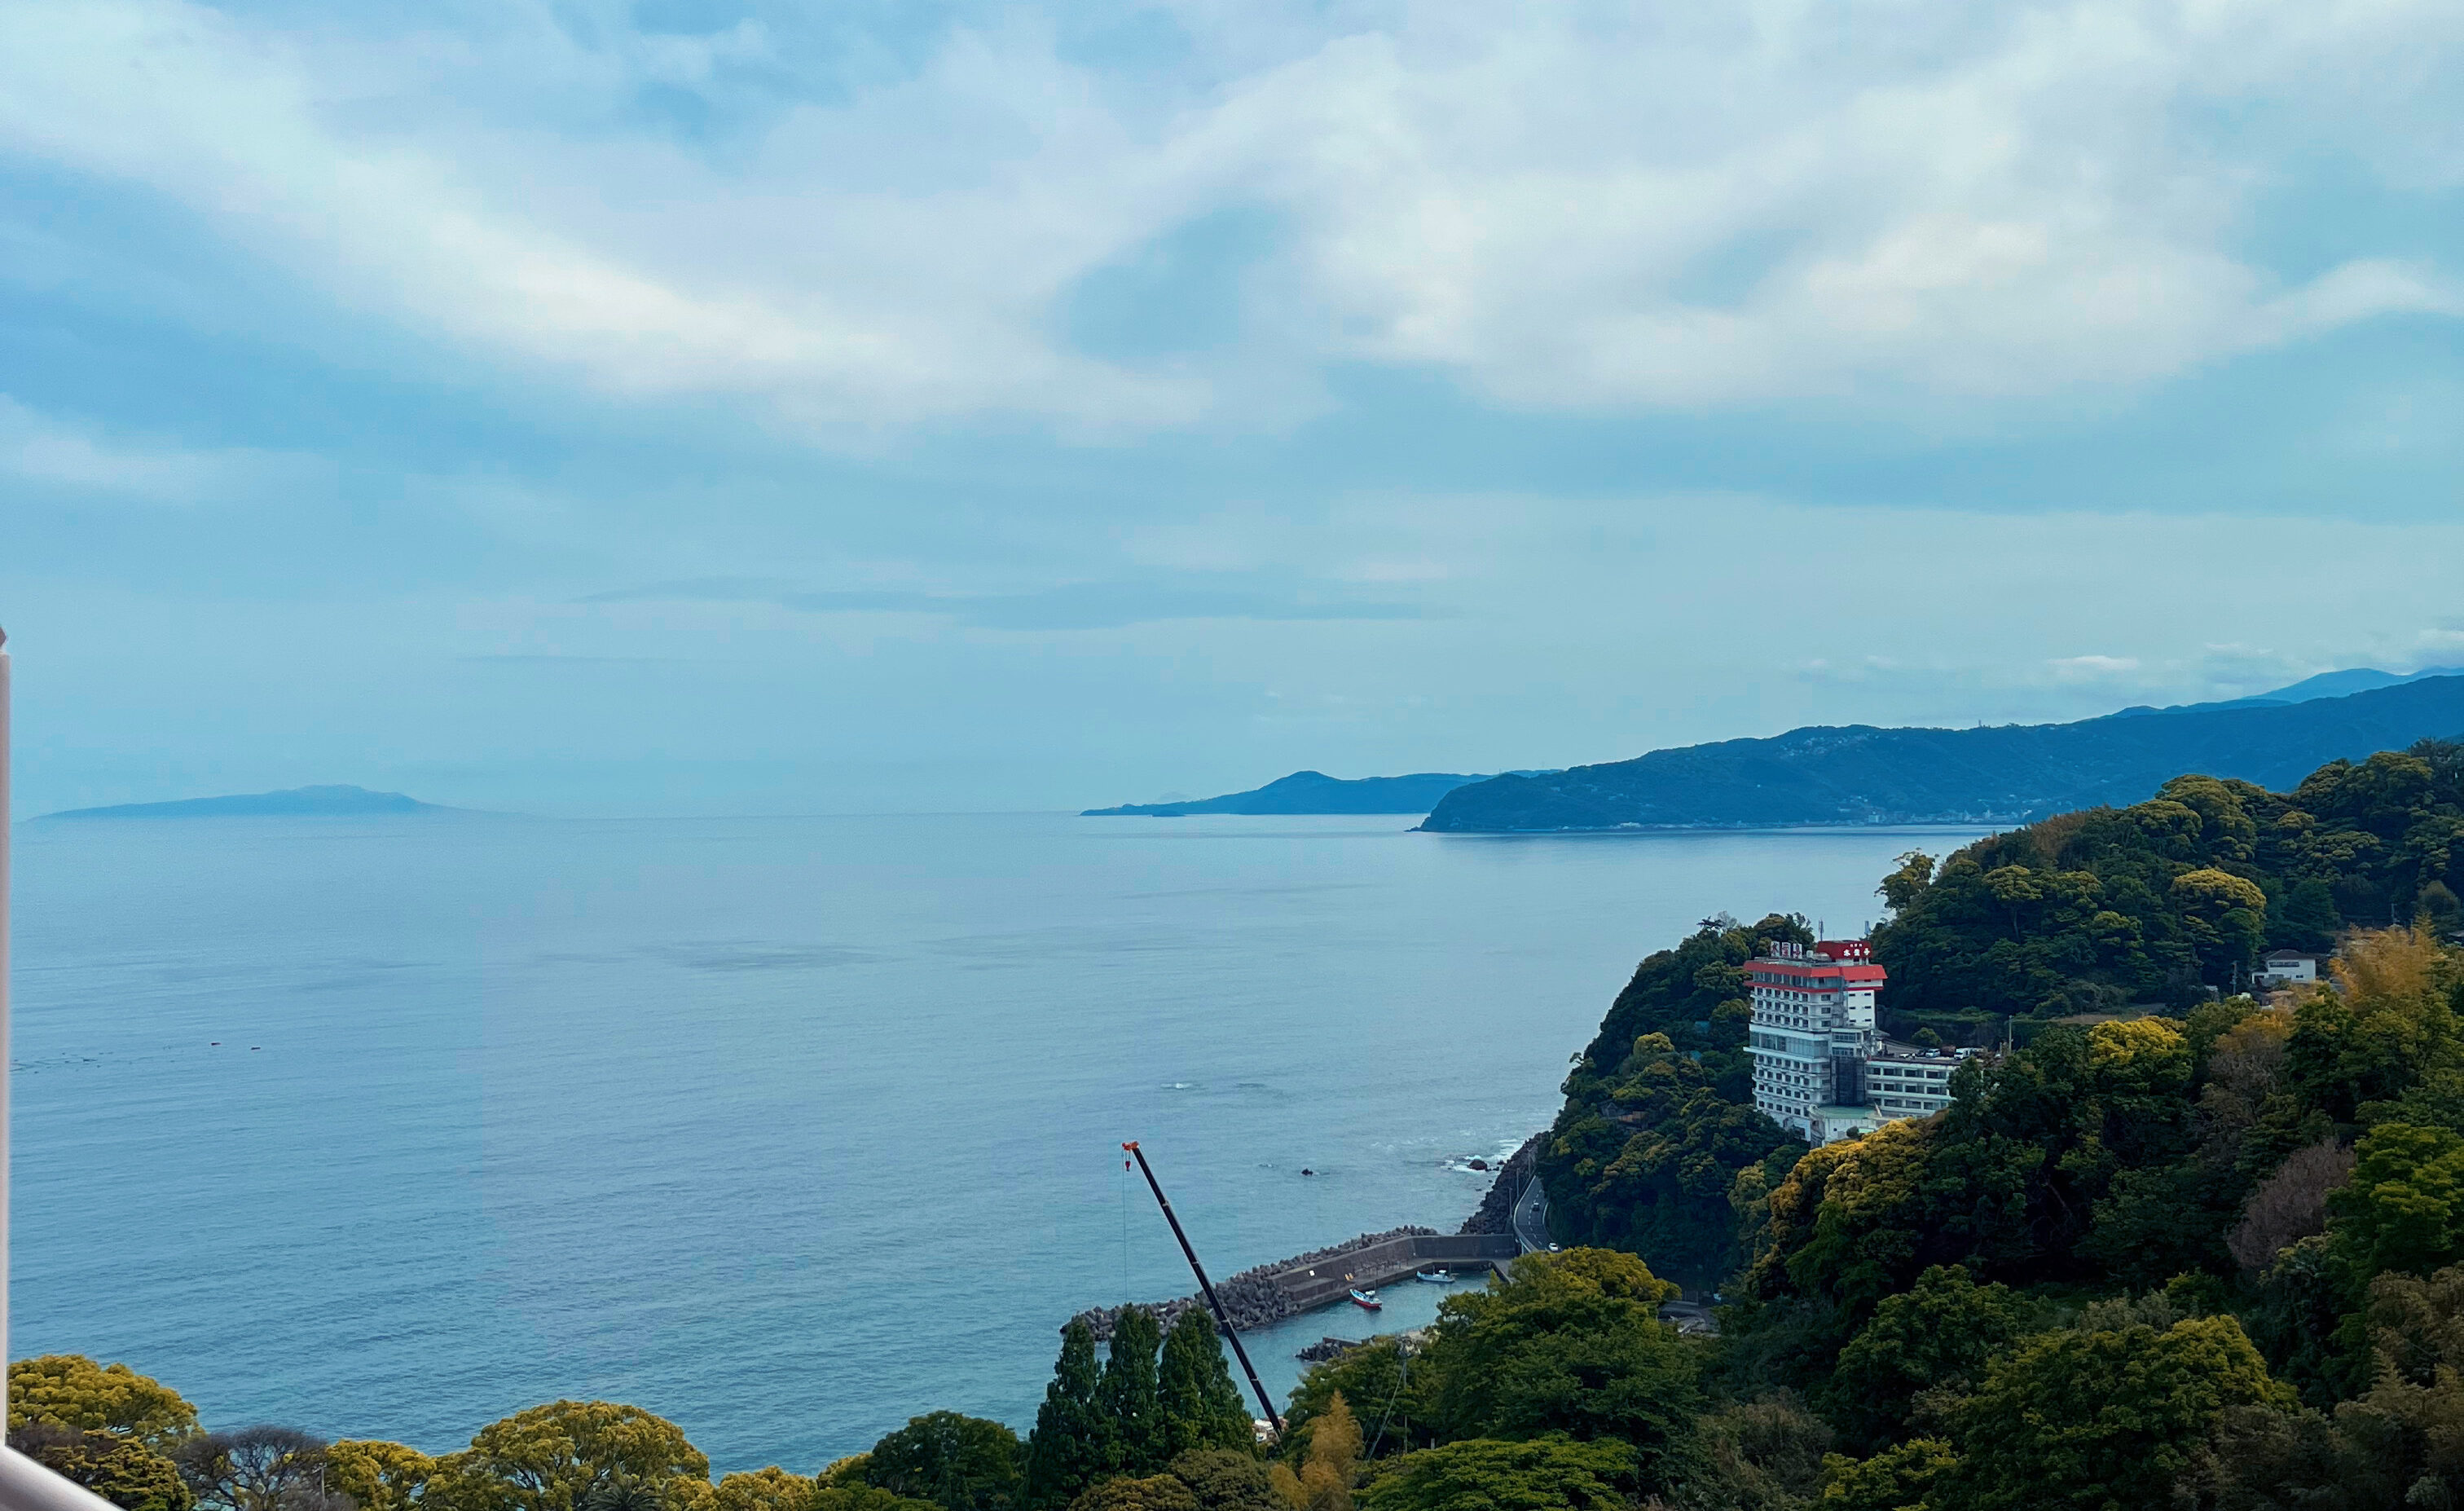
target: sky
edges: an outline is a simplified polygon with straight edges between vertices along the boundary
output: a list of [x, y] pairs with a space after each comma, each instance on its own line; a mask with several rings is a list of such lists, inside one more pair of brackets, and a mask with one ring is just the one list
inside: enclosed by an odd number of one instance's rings
[[1304, 767], [1342, 775], [1564, 766], [1813, 723], [2031, 722], [2259, 691], [2328, 668], [2464, 663], [2464, 11], [2448, 0], [2061, 0], [1996, 7], [1918, 0], [1725, 4], [844, 4], [9, 0], [0, 5], [0, 618], [15, 658], [18, 811], [344, 781], [476, 808], [640, 814], [1050, 809], [1239, 789]]

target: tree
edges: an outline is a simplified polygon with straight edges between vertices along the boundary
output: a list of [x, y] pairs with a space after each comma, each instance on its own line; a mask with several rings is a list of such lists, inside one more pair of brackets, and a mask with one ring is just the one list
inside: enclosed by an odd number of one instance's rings
[[2425, 1278], [2403, 1275], [2383, 1275], [2371, 1283], [2365, 1322], [2370, 1355], [2370, 1389], [2358, 1399], [2337, 1408], [2333, 1434], [2342, 1448], [2336, 1479], [2349, 1486], [2375, 1492], [2375, 1504], [2453, 1505], [2456, 1492], [2464, 1489], [2464, 1270], [2449, 1268]]
[[2285, 1076], [2305, 1109], [2316, 1108], [2339, 1122], [2361, 1122], [2365, 1104], [2400, 1098], [2426, 1075], [2456, 1066], [2463, 1054], [2452, 993], [2456, 988], [2457, 962], [2431, 937], [2409, 928], [2355, 931], [2331, 967], [2338, 990], [2316, 992], [2297, 1005], [2294, 1029], [2287, 1045]]
[[677, 1507], [701, 1504], [714, 1489], [707, 1482], [679, 1479], [656, 1481], [622, 1472], [612, 1475], [584, 1490], [576, 1500], [577, 1511], [677, 1511]]
[[2157, 1511], [2170, 1504], [2173, 1485], [2230, 1407], [2294, 1405], [2290, 1389], [2270, 1378], [2264, 1362], [2232, 1316], [2180, 1321], [2163, 1330], [2143, 1322], [2110, 1330], [2055, 1332], [2030, 1340], [1990, 1365], [1983, 1385], [1959, 1411], [1961, 1461], [1951, 1491], [1934, 1504], [1980, 1511], [2029, 1511], [2058, 1506], [2090, 1511]]
[[861, 1483], [838, 1484], [821, 1483], [815, 1488], [807, 1503], [809, 1511], [940, 1511], [935, 1502], [901, 1497], [890, 1491]]
[[437, 1459], [407, 1445], [389, 1441], [343, 1439], [331, 1443], [326, 1450], [326, 1483], [328, 1490], [348, 1496], [362, 1511], [410, 1511], [427, 1482], [437, 1471]]
[[2387, 1271], [2425, 1274], [2464, 1255], [2464, 1138], [2449, 1130], [2389, 1123], [2372, 1130], [2360, 1144], [2351, 1180], [2328, 1195], [2330, 1251], [2356, 1303], [2371, 1278]]
[[1362, 1448], [1362, 1431], [1340, 1392], [1331, 1397], [1326, 1410], [1313, 1423], [1302, 1467], [1296, 1473], [1287, 1463], [1275, 1463], [1269, 1470], [1269, 1484], [1289, 1511], [1353, 1511], [1353, 1490]]
[[1334, 1395], [1376, 1405], [1385, 1426], [1382, 1436], [1367, 1445], [1370, 1454], [1395, 1454], [1435, 1442], [1435, 1392], [1439, 1375], [1424, 1361], [1406, 1358], [1400, 1338], [1378, 1337], [1310, 1367], [1292, 1393], [1284, 1414], [1284, 1432], [1273, 1452], [1287, 1459], [1305, 1458], [1314, 1421], [1325, 1412]]
[[2464, 922], [2464, 900], [2442, 880], [2432, 879], [2422, 887], [2417, 898], [2418, 919], [2433, 936], [2444, 938], [2453, 933]]
[[1173, 1475], [1165, 1474], [1144, 1477], [1118, 1477], [1102, 1481], [1083, 1493], [1071, 1505], [1070, 1511], [1199, 1511], [1199, 1502], [1189, 1486]]
[[1781, 1391], [1728, 1406], [1700, 1419], [1673, 1501], [1683, 1511], [1799, 1511], [1821, 1484], [1827, 1451], [1835, 1435], [1829, 1423], [1806, 1410], [1792, 1392]]
[[1630, 1502], [1621, 1488], [1634, 1478], [1634, 1455], [1628, 1446], [1613, 1441], [1583, 1443], [1555, 1440], [1518, 1442], [1469, 1439], [1404, 1455], [1374, 1478], [1360, 1496], [1361, 1511], [1621, 1511]]
[[814, 1494], [820, 1487], [815, 1479], [793, 1474], [774, 1464], [758, 1471], [733, 1473], [693, 1494], [677, 1511], [811, 1511]]
[[1099, 1401], [1100, 1378], [1091, 1328], [1075, 1319], [1064, 1329], [1062, 1349], [1028, 1442], [1022, 1499], [1028, 1511], [1058, 1511], [1075, 1500], [1104, 1470], [1111, 1460], [1110, 1427]]
[[944, 1411], [912, 1418], [906, 1426], [883, 1437], [871, 1448], [864, 1478], [869, 1483], [906, 1498], [929, 1500], [948, 1511], [1007, 1511], [1017, 1500], [1024, 1450], [1014, 1433], [1003, 1424]]
[[1183, 1453], [1172, 1461], [1169, 1472], [1189, 1487], [1200, 1511], [1281, 1511], [1281, 1504], [1272, 1492], [1268, 1472], [1254, 1451], [1212, 1448]]
[[1882, 1299], [1872, 1321], [1841, 1350], [1830, 1389], [1833, 1414], [1859, 1442], [1875, 1447], [1898, 1436], [1918, 1392], [1936, 1388], [1961, 1389], [1982, 1377], [1987, 1360], [2038, 1325], [2037, 1308], [2024, 1296], [2000, 1283], [1976, 1285], [1965, 1266], [1935, 1266], [1923, 1272], [1909, 1291]]
[[2264, 938], [2266, 900], [2263, 890], [2249, 879], [2219, 869], [2202, 868], [2176, 876], [2171, 884], [2171, 898], [2207, 978], [2220, 980], [2252, 964]]
[[107, 1433], [33, 1422], [9, 1433], [9, 1447], [126, 1511], [189, 1511], [195, 1498], [173, 1461], [140, 1441]]
[[324, 1441], [307, 1433], [280, 1427], [259, 1426], [231, 1432], [204, 1433], [184, 1440], [174, 1449], [172, 1458], [203, 1511], [347, 1511], [347, 1503], [328, 1492]]
[[2332, 889], [2325, 879], [2313, 877], [2299, 880], [2286, 891], [2280, 910], [2270, 917], [2270, 940], [2279, 947], [2307, 951], [2327, 950], [2344, 922], [2336, 905]]
[[1434, 1411], [1442, 1437], [1523, 1439], [1559, 1433], [1581, 1441], [1615, 1436], [1637, 1446], [1646, 1488], [1660, 1483], [1660, 1467], [1685, 1434], [1701, 1405], [1698, 1358], [1656, 1314], [1672, 1290], [1634, 1255], [1576, 1248], [1559, 1255], [1525, 1256], [1491, 1290], [1447, 1298], [1421, 1355], [1437, 1380]]
[[1953, 1503], [1937, 1503], [1928, 1499], [1931, 1489], [1956, 1467], [1957, 1460], [1948, 1443], [1937, 1439], [1920, 1437], [1890, 1447], [1860, 1462], [1836, 1454], [1826, 1458], [1824, 1480], [1817, 1505], [1818, 1511], [1953, 1511]]
[[1909, 851], [1895, 858], [1895, 870], [1882, 880], [1876, 892], [1894, 914], [1905, 913], [1915, 908], [1931, 882], [1936, 864], [1934, 858], [1920, 851]]
[[196, 1411], [174, 1390], [118, 1363], [103, 1367], [83, 1355], [48, 1355], [15, 1362], [9, 1367], [7, 1388], [10, 1430], [36, 1423], [115, 1434], [164, 1452], [199, 1431]]
[[1200, 1448], [1252, 1449], [1256, 1439], [1252, 1420], [1230, 1375], [1212, 1318], [1202, 1307], [1184, 1308], [1162, 1344], [1158, 1375], [1158, 1402], [1167, 1456], [1172, 1458]]
[[1170, 1456], [1158, 1395], [1157, 1352], [1162, 1339], [1153, 1311], [1139, 1306], [1125, 1306], [1115, 1318], [1106, 1367], [1096, 1393], [1099, 1405], [1110, 1425], [1110, 1473], [1147, 1478], [1159, 1472]]
[[2276, 1172], [2258, 1184], [2246, 1202], [2241, 1219], [2227, 1239], [2230, 1253], [2245, 1273], [2255, 1276], [2265, 1270], [2280, 1251], [2326, 1227], [2329, 1198], [2351, 1179], [2357, 1164], [2355, 1151], [2331, 1139], [2294, 1152]]
[[611, 1402], [561, 1400], [526, 1410], [480, 1429], [465, 1452], [446, 1456], [424, 1499], [437, 1499], [440, 1489], [457, 1511], [576, 1511], [584, 1496], [603, 1486], [639, 1480], [663, 1497], [676, 1480], [705, 1481], [709, 1461], [673, 1424], [635, 1407]]

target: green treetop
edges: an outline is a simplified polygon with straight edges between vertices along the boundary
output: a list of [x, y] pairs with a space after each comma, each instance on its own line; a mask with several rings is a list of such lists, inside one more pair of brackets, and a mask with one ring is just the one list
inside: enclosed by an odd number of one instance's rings
[[1153, 1312], [1141, 1306], [1126, 1306], [1115, 1319], [1107, 1363], [1096, 1395], [1104, 1415], [1111, 1422], [1109, 1472], [1134, 1477], [1149, 1477], [1160, 1472], [1170, 1457], [1158, 1393], [1157, 1354], [1162, 1339]]
[[1162, 1344], [1158, 1375], [1158, 1400], [1168, 1458], [1204, 1448], [1253, 1449], [1255, 1436], [1251, 1419], [1232, 1378], [1212, 1319], [1202, 1307], [1185, 1308]]
[[1468, 1439], [1402, 1455], [1373, 1479], [1358, 1499], [1361, 1511], [1622, 1511], [1630, 1502], [1620, 1487], [1633, 1479], [1634, 1453], [1626, 1445], [1613, 1441], [1577, 1443], [1555, 1439], [1521, 1442]]
[[945, 1511], [1008, 1511], [1017, 1500], [1023, 1450], [1014, 1433], [1003, 1424], [944, 1411], [912, 1418], [906, 1426], [881, 1438], [869, 1452], [864, 1473], [866, 1482], [906, 1498], [934, 1501]]
[[1830, 1392], [1835, 1419], [1865, 1444], [1879, 1444], [1898, 1435], [1917, 1392], [1937, 1388], [1960, 1389], [1981, 1379], [1988, 1359], [2039, 1325], [2038, 1307], [2004, 1284], [1976, 1285], [1964, 1266], [1935, 1266], [1921, 1273], [1910, 1291], [1882, 1299], [1872, 1321], [1839, 1353]]
[[1990, 1365], [1984, 1384], [1960, 1411], [1961, 1460], [1950, 1495], [1932, 1497], [1934, 1504], [1984, 1511], [2157, 1511], [2174, 1504], [2174, 1485], [2229, 1408], [2291, 1406], [2292, 1390], [2270, 1378], [2264, 1362], [2233, 1317], [2206, 1317], [2179, 1322], [2163, 1330], [2141, 1322], [2112, 1330], [2073, 1330], [2041, 1335]]
[[1061, 1511], [1103, 1473], [1111, 1458], [1110, 1427], [1099, 1400], [1101, 1378], [1092, 1332], [1084, 1322], [1074, 1320], [1064, 1329], [1062, 1349], [1028, 1442], [1023, 1490], [1026, 1511]]

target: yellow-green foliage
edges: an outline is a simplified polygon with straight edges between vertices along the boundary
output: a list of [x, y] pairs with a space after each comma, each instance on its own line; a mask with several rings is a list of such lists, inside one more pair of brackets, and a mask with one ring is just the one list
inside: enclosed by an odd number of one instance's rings
[[2039, 1335], [1991, 1364], [1980, 1390], [1959, 1411], [1962, 1461], [1954, 1478], [1956, 1493], [1939, 1503], [1977, 1511], [2034, 1511], [2052, 1505], [2128, 1511], [2159, 1511], [2172, 1504], [2176, 1481], [2196, 1464], [2197, 1451], [2230, 1409], [2252, 1407], [2290, 1410], [2296, 1403], [2291, 1389], [2271, 1378], [2265, 1363], [2233, 1317], [2206, 1317], [2177, 1322], [2165, 1330], [2142, 1323], [2112, 1330], [2057, 1332]]
[[442, 1458], [423, 1499], [460, 1511], [573, 1511], [583, 1492], [613, 1478], [642, 1483], [673, 1502], [697, 1498], [709, 1462], [675, 1425], [636, 1407], [612, 1402], [561, 1400], [523, 1411], [479, 1430], [468, 1450]]
[[198, 1431], [196, 1411], [176, 1391], [119, 1362], [104, 1367], [82, 1355], [48, 1355], [13, 1362], [8, 1371], [9, 1425], [11, 1431], [33, 1422], [111, 1433], [161, 1449], [171, 1447]]
[[1534, 1253], [1514, 1261], [1514, 1279], [1561, 1285], [1569, 1289], [1656, 1307], [1677, 1297], [1682, 1289], [1673, 1282], [1659, 1279], [1639, 1256], [1617, 1251], [1594, 1247], [1579, 1247], [1553, 1254]]
[[1352, 1511], [1352, 1494], [1363, 1443], [1360, 1427], [1339, 1391], [1331, 1397], [1327, 1410], [1312, 1422], [1306, 1462], [1297, 1474], [1287, 1464], [1278, 1463], [1269, 1468], [1270, 1483], [1276, 1496], [1292, 1511]]
[[756, 1471], [730, 1474], [693, 1496], [687, 1511], [810, 1511], [817, 1485], [814, 1479], [793, 1474], [774, 1465]]
[[326, 1482], [329, 1489], [349, 1496], [361, 1511], [407, 1511], [438, 1467], [436, 1458], [406, 1445], [385, 1440], [345, 1439], [333, 1442], [327, 1450]]
[[1825, 1459], [1825, 1478], [1816, 1511], [1955, 1511], [1952, 1503], [1937, 1504], [1928, 1495], [1958, 1462], [1949, 1443], [1939, 1439], [1920, 1437], [1895, 1445], [1860, 1461], [1834, 1454]]
[[1081, 1494], [1070, 1505], [1070, 1511], [1199, 1511], [1199, 1501], [1187, 1484], [1171, 1474], [1143, 1477], [1120, 1477], [1103, 1480]]
[[39, 1424], [16, 1433], [13, 1447], [39, 1464], [126, 1511], [190, 1511], [195, 1494], [173, 1461], [143, 1443], [110, 1433]]
[[2132, 1070], [2145, 1076], [2160, 1063], [2165, 1072], [2186, 1081], [2190, 1068], [2189, 1044], [2176, 1025], [2162, 1019], [2146, 1018], [2096, 1024], [2088, 1031], [2089, 1063], [2100, 1071]]

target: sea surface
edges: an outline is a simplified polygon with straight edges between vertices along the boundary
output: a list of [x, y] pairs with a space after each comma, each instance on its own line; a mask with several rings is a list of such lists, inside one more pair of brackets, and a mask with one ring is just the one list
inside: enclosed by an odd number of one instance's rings
[[[614, 822], [480, 817], [54, 821], [18, 827], [11, 1351], [120, 1359], [182, 1389], [215, 1427], [266, 1421], [449, 1451], [493, 1418], [557, 1396], [627, 1400], [678, 1421], [719, 1468], [815, 1468], [935, 1408], [1031, 1424], [1067, 1317], [1084, 1306], [1189, 1292], [1184, 1262], [1118, 1145], [1140, 1139], [1207, 1265], [1219, 1275], [1405, 1222], [1453, 1231], [1485, 1188], [1464, 1161], [1507, 1152], [1554, 1115], [1559, 1079], [1638, 960], [1713, 914], [1795, 909], [1854, 933], [1892, 855], [1969, 837], [1939, 829], [1495, 838], [1410, 834], [1410, 818], [1098, 818], [1035, 814]], [[1438, 1288], [1403, 1285], [1375, 1324], [1348, 1305], [1259, 1334], [1252, 1353], [1279, 1396], [1298, 1379], [1298, 1343], [1426, 1322]]]

